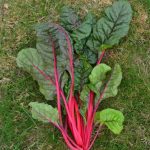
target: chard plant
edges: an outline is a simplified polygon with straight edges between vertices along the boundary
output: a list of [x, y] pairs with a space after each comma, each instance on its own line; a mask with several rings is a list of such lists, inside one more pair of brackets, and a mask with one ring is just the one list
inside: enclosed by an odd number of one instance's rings
[[39, 24], [35, 27], [37, 38], [36, 48], [27, 48], [22, 50], [18, 53], [17, 60], [18, 66], [31, 74], [34, 79], [38, 82], [40, 92], [44, 95], [46, 100], [52, 100], [56, 101], [56, 106], [54, 107], [45, 103], [32, 102], [30, 103], [32, 115], [33, 118], [53, 125], [60, 131], [68, 148], [72, 150], [90, 150], [92, 147], [103, 126], [107, 126], [114, 134], [119, 134], [123, 128], [124, 117], [121, 111], [109, 108], [99, 111], [98, 110], [99, 106], [103, 100], [117, 95], [118, 91], [118, 86], [120, 85], [122, 78], [122, 72], [119, 64], [115, 64], [113, 68], [104, 63], [101, 63], [106, 51], [119, 43], [120, 39], [127, 35], [129, 29], [129, 25], [132, 17], [132, 10], [130, 4], [126, 1], [119, 0], [113, 3], [113, 5], [107, 8], [102, 18], [97, 21], [95, 17], [91, 12], [87, 14], [84, 19], [81, 19], [72, 8], [67, 7], [63, 7], [61, 12], [59, 24], [50, 22]]

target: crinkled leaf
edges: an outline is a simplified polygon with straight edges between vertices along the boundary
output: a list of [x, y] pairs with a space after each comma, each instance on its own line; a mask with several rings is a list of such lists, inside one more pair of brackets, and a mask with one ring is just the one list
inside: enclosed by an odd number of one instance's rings
[[64, 87], [67, 82], [68, 84], [69, 76], [67, 71], [66, 71], [62, 74], [61, 78], [60, 83], [62, 90], [63, 88]]
[[74, 46], [75, 52], [79, 55], [83, 55], [84, 51], [85, 50], [83, 50], [85, 45], [84, 44], [86, 41], [86, 39], [83, 39], [79, 41], [75, 41]]
[[83, 102], [84, 101], [88, 102], [88, 98], [90, 90], [87, 84], [85, 85], [84, 86], [80, 94], [80, 98]]
[[42, 58], [39, 54], [37, 50], [32, 48], [27, 48], [22, 50], [18, 53], [17, 60], [17, 65], [32, 75], [33, 78], [37, 81], [39, 85], [40, 91], [45, 97], [46, 99], [51, 100], [52, 100], [53, 96], [55, 92], [55, 88], [54, 87], [50, 82], [45, 79], [43, 75], [39, 73], [39, 72], [36, 68], [36, 67], [41, 70], [46, 70], [47, 66], [45, 66], [45, 65]]
[[83, 55], [84, 57], [88, 62], [88, 63], [92, 64], [91, 65], [96, 63], [97, 61], [98, 54], [94, 52], [93, 52], [87, 47], [85, 47], [83, 51]]
[[74, 43], [74, 48], [76, 52], [80, 57], [84, 57], [84, 59], [85, 59], [91, 64], [95, 64], [97, 60], [97, 53], [91, 51], [86, 45], [86, 43], [91, 33], [95, 20], [94, 16], [90, 13], [88, 13], [83, 22], [71, 35], [72, 39], [73, 37]]
[[103, 96], [103, 99], [106, 99], [107, 98], [116, 96], [118, 92], [118, 86], [120, 85], [122, 78], [122, 73], [121, 68], [119, 64], [116, 64], [109, 80], [106, 86], [107, 86], [107, 87]]
[[38, 120], [39, 121], [45, 122], [47, 123], [49, 122], [58, 123], [58, 112], [56, 108], [54, 108], [50, 105], [43, 103], [34, 102], [30, 102], [29, 105], [30, 107], [31, 105], [32, 110], [31, 108], [32, 116], [33, 118]]
[[81, 41], [81, 40], [86, 38], [89, 37], [89, 36], [91, 33], [94, 20], [94, 18], [92, 14], [90, 13], [89, 12], [85, 18], [85, 21], [81, 24], [80, 25], [76, 30], [75, 29], [71, 35], [72, 38], [76, 40], [74, 41]]
[[122, 132], [123, 127], [124, 117], [122, 113], [121, 111], [120, 113], [120, 111], [109, 108], [107, 109], [106, 109], [96, 113], [95, 120], [97, 122], [102, 123], [100, 124], [104, 124], [115, 134], [120, 134], [121, 130]]
[[94, 39], [93, 34], [89, 37], [89, 38], [87, 42], [86, 41], [86, 46], [93, 52], [98, 52], [98, 51], [100, 48], [101, 43], [97, 40]]
[[61, 24], [66, 30], [71, 31], [75, 30], [80, 24], [80, 20], [79, 17], [73, 9], [69, 7], [65, 6], [64, 6], [61, 11], [61, 15], [60, 18]]
[[75, 52], [77, 52], [79, 58], [86, 61], [90, 64], [91, 64], [91, 65], [96, 63], [98, 55], [97, 57], [97, 53], [95, 53], [91, 51], [89, 51], [91, 50], [86, 47], [85, 48], [81, 48], [83, 49]]
[[89, 97], [90, 89], [88, 86], [88, 84], [84, 85], [84, 86], [80, 94], [80, 98], [82, 102], [82, 107], [80, 109], [81, 114], [84, 118], [85, 117], [86, 109], [87, 111]]
[[62, 75], [60, 81], [61, 88], [64, 92], [66, 96], [69, 96], [70, 84], [71, 78], [70, 78], [68, 73], [66, 70]]
[[99, 50], [103, 50], [104, 46], [110, 47], [114, 45], [119, 43], [119, 40], [123, 37], [127, 35], [129, 29], [129, 25], [132, 17], [132, 10], [130, 4], [126, 1], [116, 1], [112, 6], [108, 7], [105, 11], [105, 16], [99, 20], [98, 21], [93, 30], [93, 35], [86, 44], [92, 49]]
[[83, 59], [76, 59], [74, 63], [75, 63], [75, 91], [81, 91], [84, 85], [89, 82], [89, 79], [88, 78], [90, 73], [92, 69], [92, 67], [88, 62]]

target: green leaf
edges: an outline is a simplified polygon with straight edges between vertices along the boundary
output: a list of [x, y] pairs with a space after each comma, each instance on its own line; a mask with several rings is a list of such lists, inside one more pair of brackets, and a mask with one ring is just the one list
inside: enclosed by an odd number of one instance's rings
[[81, 91], [84, 85], [89, 82], [89, 78], [88, 78], [90, 73], [92, 69], [92, 67], [86, 60], [77, 58], [74, 63], [75, 67], [75, 91]]
[[80, 94], [80, 98], [82, 101], [86, 101], [86, 104], [88, 102], [88, 98], [90, 90], [88, 86], [89, 85], [84, 85], [84, 86]]
[[74, 41], [81, 41], [83, 39], [87, 38], [91, 33], [94, 20], [94, 18], [92, 14], [90, 13], [89, 12], [85, 18], [85, 21], [81, 24], [80, 25], [76, 30], [75, 29], [71, 35], [72, 38], [76, 40]]
[[93, 32], [92, 35], [91, 35], [86, 43], [86, 46], [93, 52], [98, 52], [100, 50], [100, 46], [101, 44], [98, 40], [94, 39]]
[[121, 111], [120, 113], [120, 111], [109, 108], [107, 109], [106, 109], [96, 113], [95, 120], [95, 121], [105, 125], [115, 134], [120, 134], [121, 130], [122, 132], [123, 127], [124, 117], [122, 113]]
[[69, 74], [66, 70], [62, 75], [60, 81], [61, 89], [65, 92], [63, 93], [67, 96], [65, 97], [69, 96], [70, 85], [71, 77], [70, 79]]
[[113, 71], [111, 76], [107, 84], [107, 87], [103, 96], [103, 99], [106, 99], [107, 98], [116, 96], [118, 92], [118, 86], [120, 85], [122, 78], [122, 73], [121, 68], [119, 64], [116, 64]]
[[87, 47], [85, 47], [85, 49], [83, 51], [83, 55], [84, 57], [91, 65], [96, 63], [97, 61], [97, 57], [98, 57], [97, 53], [93, 52]]
[[91, 73], [89, 77], [91, 84], [95, 85], [97, 88], [100, 88], [102, 84], [102, 82], [106, 77], [106, 73], [110, 71], [112, 69], [107, 65], [102, 63], [100, 64], [95, 67], [94, 68]]
[[89, 97], [90, 89], [88, 86], [88, 84], [85, 84], [80, 94], [80, 98], [82, 102], [82, 107], [80, 107], [80, 111], [82, 116], [83, 116], [84, 120], [86, 120], [85, 117], [86, 109], [87, 111]]
[[99, 98], [99, 97], [102, 93], [100, 92], [104, 91], [103, 96], [102, 100], [107, 98], [116, 96], [118, 92], [118, 86], [120, 85], [122, 78], [122, 73], [121, 68], [119, 64], [116, 64], [110, 77], [108, 81], [107, 82], [106, 84], [106, 80], [105, 82], [107, 71], [108, 73], [111, 69], [110, 67], [105, 64], [99, 64], [101, 65], [97, 65], [92, 71], [89, 77], [90, 81], [90, 84], [89, 82], [88, 86], [95, 94], [96, 92], [95, 103]]
[[30, 102], [29, 105], [30, 106], [32, 107], [31, 112], [32, 112], [32, 116], [33, 118], [39, 120], [37, 121], [41, 121], [47, 123], [49, 122], [58, 123], [58, 112], [56, 108], [54, 108], [50, 105], [43, 103], [34, 102]]
[[[76, 52], [77, 53], [79, 58], [83, 60], [88, 62], [90, 65], [91, 63], [91, 65], [96, 63], [97, 59], [97, 53], [90, 51], [90, 49], [86, 47], [84, 49], [83, 47], [79, 50], [77, 47]], [[75, 46], [77, 46], [76, 44]]]
[[34, 68], [33, 70], [33, 65], [38, 66], [43, 69], [43, 61], [41, 57], [38, 53], [36, 49], [32, 48], [25, 48], [27, 49], [22, 49], [18, 54], [17, 60], [15, 61], [17, 61], [17, 65], [20, 67], [24, 67], [25, 70], [29, 72], [33, 72], [31, 73], [37, 72]]
[[60, 18], [61, 24], [66, 30], [71, 31], [75, 30], [80, 24], [80, 20], [78, 16], [74, 10], [73, 9], [66, 6], [64, 6], [61, 11], [61, 15]]
[[91, 73], [89, 77], [90, 83], [89, 85], [88, 83], [88, 86], [90, 89], [91, 90], [96, 94], [95, 101], [96, 103], [98, 99], [99, 99], [101, 90], [103, 83], [106, 78], [106, 74], [112, 69], [107, 65], [102, 63], [100, 64], [95, 67], [94, 68]]
[[[46, 70], [47, 68], [44, 63], [42, 58], [39, 54], [37, 50], [32, 48], [27, 48], [22, 50], [18, 53], [17, 60], [16, 59], [17, 63], [18, 66], [26, 71], [31, 74], [35, 81], [36, 80], [38, 83], [40, 88], [40, 92], [44, 95], [47, 100], [52, 100], [53, 97], [55, 92], [55, 88], [51, 85], [51, 83], [44, 78], [35, 67], [37, 67], [41, 70]], [[47, 73], [46, 71], [45, 73]]]
[[91, 90], [95, 93], [96, 93], [96, 99], [98, 99], [97, 97], [101, 96], [100, 95], [100, 91], [102, 84], [103, 81], [106, 77], [107, 71], [108, 73], [111, 69], [110, 67], [105, 64], [102, 63], [100, 64], [95, 67], [94, 68], [89, 76], [90, 83], [86, 82], [88, 83], [84, 85], [80, 95], [80, 99], [81, 99], [83, 103], [83, 107], [81, 108], [84, 113], [86, 111], [83, 111], [87, 109], [87, 108], [89, 93], [90, 89]]
[[99, 50], [103, 50], [104, 45], [107, 45], [107, 47], [111, 47], [114, 45], [118, 44], [120, 39], [127, 35], [129, 29], [129, 25], [132, 17], [132, 10], [130, 4], [126, 1], [116, 1], [118, 2], [114, 2], [114, 4], [106, 9], [105, 12], [105, 16], [99, 20], [98, 21], [95, 26], [93, 30], [93, 36], [89, 40], [87, 44], [91, 49]]
[[76, 52], [79, 56], [84, 58], [85, 59], [91, 64], [95, 64], [97, 60], [97, 53], [91, 51], [86, 45], [86, 43], [92, 31], [93, 25], [95, 23], [95, 19], [93, 15], [90, 13], [88, 13], [83, 22], [76, 30], [75, 29], [71, 35], [71, 36], [74, 41], [74, 48]]

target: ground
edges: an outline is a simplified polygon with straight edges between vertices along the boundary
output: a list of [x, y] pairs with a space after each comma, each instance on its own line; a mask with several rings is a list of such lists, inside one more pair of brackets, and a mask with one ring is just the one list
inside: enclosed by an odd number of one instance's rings
[[[37, 82], [33, 81], [30, 75], [16, 67], [16, 58], [17, 54], [22, 48], [31, 47], [35, 47], [35, 33], [33, 29], [34, 24], [49, 20], [57, 21], [59, 17], [59, 11], [63, 5], [71, 5], [79, 14], [84, 15], [89, 10], [93, 11], [98, 18], [102, 13], [104, 8], [111, 4], [113, 0], [34, 0], [0, 0], [0, 32], [1, 30], [0, 39], [0, 150], [49, 150], [53, 149], [58, 150], [67, 150], [61, 136], [57, 130], [49, 126], [38, 122], [32, 119], [29, 108], [28, 103], [32, 101], [45, 101], [43, 96], [39, 92]], [[95, 143], [93, 150], [150, 150], [150, 111], [149, 113], [150, 105], [150, 56], [150, 0], [129, 0], [134, 11], [133, 18], [128, 36], [122, 40], [120, 44], [114, 48], [105, 61], [109, 63], [114, 62], [112, 63], [119, 62], [123, 71], [123, 80], [119, 89], [119, 94], [114, 98], [109, 99], [101, 104], [101, 107], [109, 107], [119, 109], [124, 113], [125, 117], [124, 129], [121, 135], [115, 136], [106, 129], [102, 133]]]

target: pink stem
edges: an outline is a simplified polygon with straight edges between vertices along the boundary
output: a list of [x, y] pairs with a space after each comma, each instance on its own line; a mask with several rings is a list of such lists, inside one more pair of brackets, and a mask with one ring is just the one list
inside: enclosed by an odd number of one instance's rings
[[[83, 149], [76, 144], [74, 142], [68, 135], [65, 131], [65, 130], [60, 127], [61, 128], [59, 128], [64, 138], [66, 143], [68, 146], [69, 148], [70, 146], [71, 150], [81, 150]], [[75, 147], [74, 148], [74, 146], [75, 146]]]
[[[76, 136], [77, 134], [78, 138], [78, 139], [82, 141], [81, 138], [81, 137], [77, 130], [72, 118], [70, 114], [70, 110], [69, 112], [68, 105], [66, 99], [62, 90], [60, 88], [60, 93], [63, 99], [63, 103], [64, 102], [67, 113], [68, 116], [70, 121], [72, 124], [73, 129]], [[45, 78], [45, 79], [50, 81], [54, 86], [56, 86], [52, 80], [51, 81], [51, 77], [48, 76], [44, 73], [46, 72], [44, 72], [37, 67], [38, 66], [33, 65], [35, 69], [37, 69], [41, 75], [42, 74]]]
[[[38, 70], [40, 74], [44, 76], [45, 79], [50, 81], [54, 86], [56, 86], [52, 79], [50, 79], [52, 78], [47, 75], [46, 74], [46, 73], [41, 70], [36, 66], [33, 64], [33, 67], [37, 70]], [[60, 88], [60, 92], [64, 102], [65, 106], [68, 116], [69, 117], [71, 122], [74, 123], [71, 121], [73, 121], [70, 115], [68, 107], [66, 100], [66, 99], [62, 90]], [[77, 130], [74, 126], [74, 125], [73, 123], [73, 128], [75, 135], [78, 135], [79, 136], [79, 134]], [[80, 139], [81, 138], [79, 138], [79, 139]]]
[[[90, 140], [90, 136], [92, 132], [93, 120], [93, 118], [95, 114], [93, 111], [94, 99], [94, 92], [92, 91], [90, 91], [90, 99], [88, 105], [88, 114], [87, 125], [86, 129], [87, 127], [86, 132], [87, 130], [86, 138], [87, 136], [86, 146], [88, 147]], [[98, 61], [97, 60], [97, 65], [100, 64], [104, 56], [105, 52], [105, 50], [103, 50]]]
[[[65, 34], [66, 42], [67, 40], [68, 50], [70, 60], [70, 64], [71, 76], [71, 85], [69, 98], [69, 102], [70, 102], [74, 94], [73, 95], [74, 87], [74, 70], [73, 61], [73, 57], [72, 53], [73, 51], [71, 43], [69, 37], [67, 33], [64, 29], [65, 28], [60, 27], [62, 26], [57, 25], [58, 29]], [[75, 138], [77, 135], [78, 139], [77, 141], [81, 144], [83, 144], [83, 142], [81, 136], [76, 128], [76, 127], [75, 123], [70, 115], [69, 111], [68, 114], [70, 122], [71, 120], [72, 127], [74, 134]]]
[[58, 77], [57, 64], [57, 60], [55, 52], [55, 46], [53, 40], [54, 39], [51, 39], [52, 43], [52, 50], [54, 58], [54, 70], [55, 82], [57, 94], [57, 105], [59, 116], [61, 126], [62, 124], [63, 126], [62, 119], [61, 109], [60, 94], [59, 80]]
[[105, 52], [105, 50], [103, 50], [97, 63], [98, 64], [100, 64], [104, 56]]
[[66, 42], [67, 40], [68, 50], [70, 60], [70, 64], [71, 76], [71, 80], [72, 84], [71, 82], [70, 94], [69, 101], [72, 97], [74, 88], [74, 72], [73, 57], [72, 53], [73, 51], [72, 46], [68, 35], [66, 31], [65, 32], [64, 28], [58, 25], [56, 25], [60, 31], [64, 33], [65, 34]]

